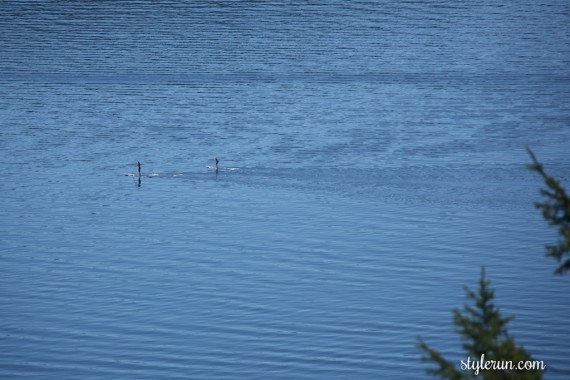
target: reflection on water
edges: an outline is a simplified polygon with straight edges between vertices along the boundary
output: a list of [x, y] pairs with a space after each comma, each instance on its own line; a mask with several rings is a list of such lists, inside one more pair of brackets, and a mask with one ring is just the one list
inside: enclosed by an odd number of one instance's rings
[[369, 379], [382, 375], [393, 378], [425, 378], [415, 341], [418, 335], [459, 363], [462, 348], [451, 324], [451, 309], [464, 304], [463, 285], [476, 286], [482, 264], [496, 289], [497, 304], [505, 315], [516, 315], [510, 333], [548, 367], [547, 378], [568, 378], [565, 286], [569, 279], [552, 277], [553, 263], [542, 257], [545, 244], [557, 238], [533, 208], [541, 181], [523, 167], [530, 160], [524, 149], [529, 144], [553, 174], [570, 184], [567, 155], [569, 86], [566, 3], [539, 4], [522, 0], [500, 5], [484, 1], [471, 4], [361, 1], [321, 3], [197, 2], [60, 2], [4, 1], [0, 11], [0, 153], [2, 207], [0, 256], [3, 262], [0, 373], [2, 377], [131, 378]]

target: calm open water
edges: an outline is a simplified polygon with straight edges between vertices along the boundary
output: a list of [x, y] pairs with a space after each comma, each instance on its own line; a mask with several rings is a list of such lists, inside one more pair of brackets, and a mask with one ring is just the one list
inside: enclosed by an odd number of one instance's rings
[[[524, 146], [531, 146], [550, 171], [570, 187], [570, 5], [565, 1], [472, 1], [5, 1], [0, 2], [0, 254], [2, 273], [0, 277], [0, 378], [111, 379], [329, 379], [426, 378], [416, 345], [418, 335], [458, 363], [465, 357], [451, 323], [452, 309], [465, 303], [463, 286], [476, 287], [481, 267], [485, 265], [503, 314], [516, 316], [508, 331], [548, 368], [546, 379], [570, 379], [569, 278], [552, 276], [556, 262], [544, 257], [544, 245], [557, 239], [531, 204], [539, 198], [540, 179], [524, 167], [530, 161]], [[137, 160], [156, 177], [129, 178]], [[238, 171], [207, 171], [215, 156]]]

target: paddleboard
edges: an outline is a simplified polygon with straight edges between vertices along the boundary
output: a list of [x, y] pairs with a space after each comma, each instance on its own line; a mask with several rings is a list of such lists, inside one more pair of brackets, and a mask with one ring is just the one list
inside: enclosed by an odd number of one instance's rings
[[224, 170], [231, 171], [238, 170], [241, 168], [237, 167], [226, 167], [218, 166], [217, 168], [214, 166], [205, 166], [210, 170]]

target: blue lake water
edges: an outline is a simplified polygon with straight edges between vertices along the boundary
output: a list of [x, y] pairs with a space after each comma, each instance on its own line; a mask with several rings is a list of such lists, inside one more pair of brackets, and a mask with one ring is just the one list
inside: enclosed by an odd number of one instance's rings
[[[0, 5], [0, 258], [3, 266], [0, 278], [0, 378], [76, 379], [326, 379], [427, 378], [416, 344], [418, 335], [458, 363], [463, 359], [460, 340], [452, 325], [452, 309], [465, 304], [464, 286], [476, 287], [482, 265], [496, 290], [496, 303], [505, 315], [515, 315], [508, 332], [548, 368], [546, 379], [570, 379], [569, 277], [554, 277], [555, 261], [544, 257], [544, 245], [558, 238], [531, 203], [540, 199], [541, 178], [526, 169], [528, 145], [562, 182], [570, 185], [570, 7], [566, 1], [459, 2], [331, 1], [140, 1], [2, 1]], [[143, 172], [159, 176], [136, 178], [123, 175], [135, 171], [140, 160]], [[214, 157], [235, 170], [210, 171]]]

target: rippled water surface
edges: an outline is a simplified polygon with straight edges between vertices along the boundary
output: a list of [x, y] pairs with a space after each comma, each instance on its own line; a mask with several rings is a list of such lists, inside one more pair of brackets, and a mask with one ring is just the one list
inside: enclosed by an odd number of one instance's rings
[[[570, 184], [570, 48], [570, 6], [564, 1], [543, 4], [525, 0], [508, 2], [308, 1], [1, 1], [0, 6], [0, 229], [0, 298], [0, 378], [109, 379], [327, 379], [426, 378], [416, 345], [418, 335], [458, 363], [462, 358], [461, 344], [451, 325], [452, 309], [465, 303], [463, 285], [475, 287], [483, 264], [496, 290], [496, 303], [505, 315], [516, 315], [508, 331], [548, 368], [546, 379], [569, 379], [568, 277], [553, 277], [555, 262], [544, 257], [544, 245], [557, 239], [531, 203], [539, 199], [540, 179], [524, 167], [530, 161], [524, 147], [531, 146], [550, 172]], [[151, 176], [129, 177], [138, 160]], [[207, 170], [217, 155], [222, 166], [240, 170]]]

